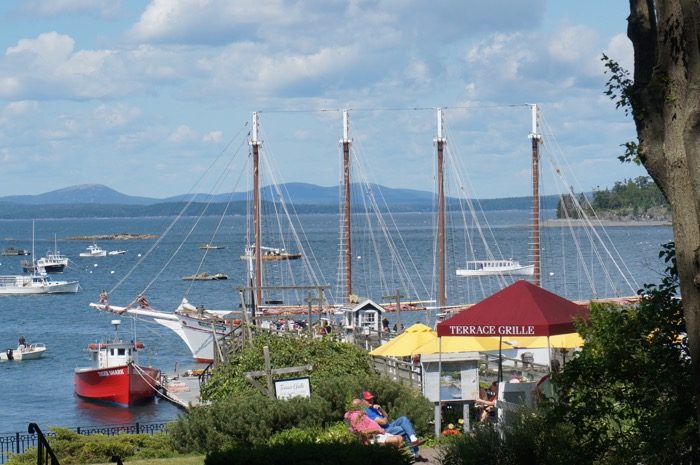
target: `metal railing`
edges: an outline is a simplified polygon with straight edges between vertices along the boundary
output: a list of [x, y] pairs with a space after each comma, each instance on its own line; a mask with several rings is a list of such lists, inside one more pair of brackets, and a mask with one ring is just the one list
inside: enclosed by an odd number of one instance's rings
[[37, 451], [37, 465], [60, 465], [50, 445], [41, 430], [36, 423], [29, 423], [28, 428], [28, 434], [36, 434], [38, 446]]
[[[138, 422], [134, 424], [124, 425], [110, 425], [67, 428], [83, 435], [101, 434], [111, 436], [124, 433], [131, 434], [155, 434], [163, 431], [167, 423], [140, 423]], [[13, 433], [0, 433], [0, 464], [4, 464], [12, 454], [21, 454], [31, 448], [39, 448], [39, 440], [37, 434], [28, 432], [15, 432]], [[51, 431], [43, 433], [45, 437], [49, 438], [56, 435]]]

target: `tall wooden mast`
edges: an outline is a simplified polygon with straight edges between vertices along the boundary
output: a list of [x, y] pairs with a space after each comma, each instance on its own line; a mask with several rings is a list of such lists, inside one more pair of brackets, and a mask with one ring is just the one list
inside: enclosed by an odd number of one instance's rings
[[254, 308], [262, 303], [262, 260], [261, 249], [262, 245], [261, 228], [261, 214], [260, 209], [261, 205], [260, 196], [259, 173], [259, 147], [261, 143], [258, 139], [258, 112], [253, 112], [253, 122], [252, 135], [250, 143], [252, 150], [253, 180], [253, 198], [254, 230], [254, 237], [255, 245], [254, 249], [255, 271], [255, 303]]
[[533, 280], [533, 284], [537, 286], [541, 286], [541, 269], [540, 246], [540, 224], [539, 167], [539, 145], [541, 137], [538, 131], [538, 117], [536, 104], [531, 104], [532, 118], [532, 132], [527, 136], [531, 139], [532, 151], [532, 231], [531, 254], [534, 266]]
[[348, 110], [343, 110], [343, 138], [341, 141], [343, 148], [343, 162], [344, 196], [344, 228], [345, 250], [345, 267], [346, 289], [346, 298], [348, 303], [352, 292], [352, 248], [351, 225], [351, 199], [350, 170], [350, 145], [351, 141], [349, 138], [349, 119]]
[[446, 303], [446, 295], [445, 290], [446, 286], [445, 277], [445, 221], [444, 188], [443, 172], [444, 166], [444, 157], [443, 152], [446, 141], [443, 135], [443, 117], [442, 108], [437, 108], [437, 136], [434, 140], [437, 146], [437, 173], [438, 207], [438, 258], [437, 256], [439, 277], [438, 288], [438, 307], [444, 307]]

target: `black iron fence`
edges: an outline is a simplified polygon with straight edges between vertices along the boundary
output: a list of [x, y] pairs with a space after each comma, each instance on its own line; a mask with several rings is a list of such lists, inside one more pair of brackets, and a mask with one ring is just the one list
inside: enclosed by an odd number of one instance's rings
[[[115, 425], [95, 426], [67, 428], [83, 435], [101, 434], [110, 436], [124, 433], [131, 434], [155, 434], [163, 431], [167, 423], [137, 423], [126, 425]], [[16, 432], [14, 433], [0, 433], [0, 464], [4, 464], [12, 454], [20, 454], [31, 448], [38, 448], [38, 442], [37, 435], [24, 432]], [[49, 431], [44, 433], [46, 437], [56, 436], [53, 432]]]

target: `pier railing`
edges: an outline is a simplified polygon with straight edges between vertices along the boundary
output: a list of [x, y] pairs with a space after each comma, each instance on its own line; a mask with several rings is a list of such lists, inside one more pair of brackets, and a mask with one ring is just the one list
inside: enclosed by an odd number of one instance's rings
[[[82, 435], [102, 434], [111, 436], [123, 433], [134, 434], [155, 434], [163, 431], [167, 423], [140, 423], [138, 422], [134, 424], [122, 425], [113, 425], [78, 427], [68, 428]], [[39, 441], [37, 433], [19, 432], [12, 432], [10, 433], [0, 433], [0, 464], [4, 464], [12, 454], [21, 454], [31, 448], [39, 449]], [[50, 438], [55, 435], [51, 430], [43, 433], [45, 437]]]

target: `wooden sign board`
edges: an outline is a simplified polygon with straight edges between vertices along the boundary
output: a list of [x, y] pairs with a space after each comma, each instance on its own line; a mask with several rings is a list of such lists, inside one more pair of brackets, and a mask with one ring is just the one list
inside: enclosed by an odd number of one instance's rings
[[301, 377], [299, 378], [295, 378], [279, 380], [275, 380], [274, 383], [275, 397], [278, 399], [288, 399], [294, 397], [299, 397], [310, 398], [311, 392], [309, 377]]

